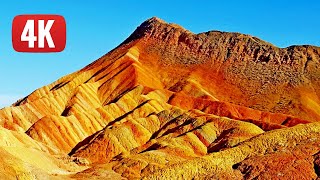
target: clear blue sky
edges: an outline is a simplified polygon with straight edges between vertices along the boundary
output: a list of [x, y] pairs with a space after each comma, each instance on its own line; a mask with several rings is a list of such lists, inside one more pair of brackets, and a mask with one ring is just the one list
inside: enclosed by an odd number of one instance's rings
[[[320, 2], [316, 0], [303, 1], [293, 0], [273, 0], [237, 1], [233, 0], [223, 1], [173, 1], [129, 1], [123, 0], [119, 3], [115, 1], [92, 0], [88, 1], [44, 0], [10, 0], [1, 4], [0, 11], [0, 107], [13, 102], [18, 98], [27, 95], [36, 89], [52, 82], [62, 76], [78, 70], [109, 51], [120, 43], [133, 32], [135, 28], [148, 18], [156, 16], [168, 22], [173, 22], [181, 25], [195, 33], [214, 30], [245, 33], [255, 36], [272, 43], [280, 47], [284, 47], [295, 44], [310, 44], [320, 46]], [[11, 26], [13, 17], [20, 14], [58, 14], [65, 17], [67, 24], [67, 45], [64, 52], [50, 54], [34, 54], [18, 53], [13, 50], [11, 42]]]

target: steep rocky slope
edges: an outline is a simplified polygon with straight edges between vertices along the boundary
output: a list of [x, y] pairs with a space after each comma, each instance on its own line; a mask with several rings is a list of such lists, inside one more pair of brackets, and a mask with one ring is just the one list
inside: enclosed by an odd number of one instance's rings
[[[319, 66], [320, 48], [312, 46], [293, 46], [286, 48], [278, 48], [255, 37], [243, 34], [212, 31], [198, 34], [194, 34], [175, 24], [169, 24], [157, 18], [151, 18], [140, 25], [131, 36], [115, 49], [84, 68], [37, 90], [11, 106], [0, 110], [1, 138], [0, 144], [1, 164], [5, 170], [1, 173], [3, 177], [14, 178], [23, 176], [41, 179], [45, 176], [51, 178], [103, 178], [118, 179], [122, 178], [169, 179], [173, 178], [196, 179], [267, 179], [272, 178], [289, 179], [293, 177], [300, 179], [315, 179], [320, 173], [320, 138], [320, 102], [318, 96], [320, 92], [320, 71]], [[2, 159], [7, 156], [13, 160]], [[22, 162], [28, 167], [21, 167]]]

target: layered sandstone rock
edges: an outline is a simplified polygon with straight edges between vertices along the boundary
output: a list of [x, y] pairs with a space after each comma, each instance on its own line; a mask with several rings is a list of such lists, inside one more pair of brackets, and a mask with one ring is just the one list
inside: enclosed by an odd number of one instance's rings
[[[320, 102], [318, 96], [320, 92], [320, 72], [319, 68], [320, 48], [312, 46], [293, 46], [286, 48], [278, 48], [255, 37], [243, 34], [212, 31], [198, 34], [194, 34], [175, 24], [169, 24], [157, 18], [151, 18], [140, 25], [131, 36], [115, 49], [84, 68], [37, 90], [11, 106], [0, 110], [1, 137], [9, 137], [0, 141], [0, 158], [8, 155], [13, 161], [1, 160], [3, 168], [3, 177], [19, 178], [21, 173], [29, 178], [53, 177], [70, 178], [122, 178], [169, 179], [173, 178], [196, 179], [266, 179], [273, 178], [288, 179], [292, 176], [302, 179], [316, 178], [319, 174]], [[29, 168], [21, 167], [21, 163], [26, 163]]]

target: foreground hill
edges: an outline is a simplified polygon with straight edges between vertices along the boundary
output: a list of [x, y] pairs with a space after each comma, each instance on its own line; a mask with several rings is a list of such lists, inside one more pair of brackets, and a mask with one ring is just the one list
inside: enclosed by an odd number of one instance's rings
[[[153, 179], [190, 178], [207, 179], [217, 178], [228, 179], [268, 179], [272, 178], [289, 179], [293, 177], [300, 179], [313, 179], [320, 175], [320, 102], [318, 96], [320, 92], [320, 48], [312, 46], [293, 46], [286, 48], [278, 48], [255, 37], [243, 34], [212, 31], [198, 34], [194, 34], [175, 24], [169, 24], [157, 18], [151, 18], [140, 25], [131, 36], [115, 49], [84, 68], [37, 90], [11, 106], [0, 110], [1, 135], [0, 154], [3, 177], [10, 178], [95, 178], [138, 178]], [[11, 157], [11, 161], [1, 157]]]

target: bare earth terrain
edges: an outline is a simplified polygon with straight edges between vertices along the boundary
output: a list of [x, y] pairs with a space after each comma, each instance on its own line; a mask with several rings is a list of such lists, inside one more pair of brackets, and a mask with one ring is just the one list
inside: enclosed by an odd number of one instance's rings
[[9, 107], [0, 109], [0, 179], [239, 179], [317, 179], [320, 174], [320, 48], [308, 45], [279, 48], [250, 35], [213, 31], [198, 34], [194, 34], [175, 24], [169, 24], [157, 18], [151, 18], [140, 25], [129, 38], [112, 51], [82, 69], [37, 90]]

